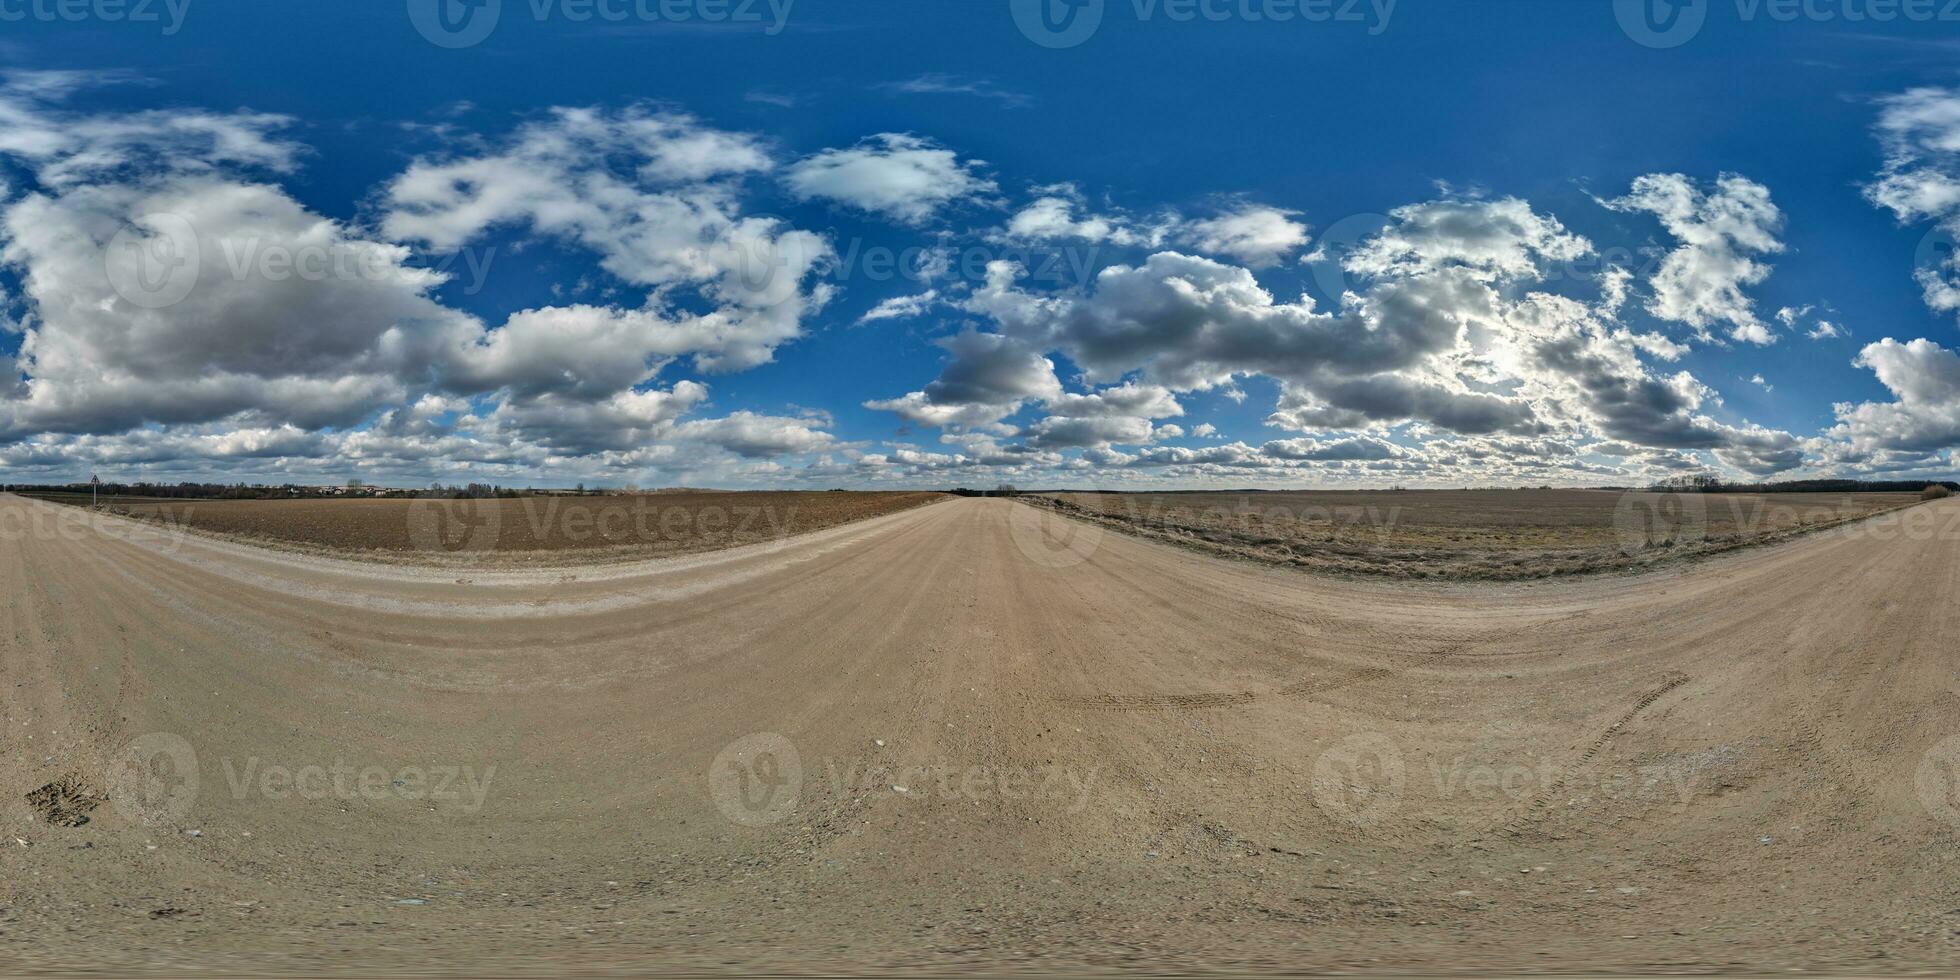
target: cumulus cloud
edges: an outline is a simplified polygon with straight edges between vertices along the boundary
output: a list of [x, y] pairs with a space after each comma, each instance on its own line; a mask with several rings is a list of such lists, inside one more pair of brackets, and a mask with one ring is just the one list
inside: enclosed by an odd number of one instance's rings
[[[1884, 166], [1865, 192], [1871, 202], [1892, 212], [1902, 222], [1933, 221], [1950, 237], [1960, 234], [1960, 88], [1921, 87], [1881, 99], [1877, 133], [1885, 154]], [[1950, 250], [1932, 262], [1923, 264], [1914, 272], [1926, 304], [1938, 312], [1960, 311], [1960, 258]]]
[[[826, 303], [831, 289], [808, 284], [812, 273], [832, 256], [828, 243], [813, 233], [786, 228], [778, 219], [741, 215], [737, 177], [768, 169], [772, 162], [756, 138], [712, 129], [685, 115], [632, 108], [616, 112], [561, 108], [487, 151], [417, 160], [386, 188], [380, 228], [388, 237], [444, 250], [462, 247], [496, 229], [527, 230], [580, 246], [598, 254], [602, 268], [625, 282], [649, 288], [648, 309], [675, 321], [674, 331], [690, 338], [689, 354], [705, 370], [740, 370], [770, 361], [777, 347], [801, 335], [803, 318]], [[675, 289], [694, 289], [711, 308], [706, 312], [690, 312], [672, 304]]]
[[672, 435], [682, 441], [716, 446], [746, 458], [771, 458], [784, 455], [806, 453], [828, 448], [836, 442], [834, 437], [820, 428], [821, 419], [771, 416], [741, 411], [722, 418], [687, 421], [675, 427]]
[[[416, 467], [434, 460], [515, 470], [574, 455], [601, 467], [673, 460], [676, 445], [743, 458], [811, 452], [834, 444], [819, 418], [782, 419], [750, 413], [684, 421], [706, 399], [706, 385], [684, 380], [662, 388], [651, 380], [681, 356], [705, 370], [738, 369], [765, 361], [829, 295], [807, 279], [830, 252], [821, 237], [740, 213], [739, 179], [774, 165], [760, 139], [712, 129], [685, 115], [645, 110], [558, 110], [500, 142], [471, 141], [462, 153], [419, 158], [382, 190], [373, 228], [326, 218], [298, 202], [275, 182], [297, 167], [305, 152], [282, 138], [283, 116], [189, 111], [82, 114], [61, 107], [73, 89], [99, 79], [68, 73], [14, 79], [0, 90], [0, 152], [27, 180], [0, 208], [0, 260], [17, 275], [28, 316], [0, 384], [0, 466], [53, 466], [82, 460], [152, 466], [230, 459], [289, 469], [351, 463]], [[646, 288], [646, 305], [544, 307], [519, 311], [494, 328], [436, 298], [446, 278], [413, 249], [456, 249], [497, 231], [546, 235], [591, 251], [617, 280]]]
[[922, 425], [972, 427], [996, 423], [1016, 411], [1029, 399], [1048, 400], [1062, 394], [1053, 364], [1038, 351], [1008, 336], [967, 331], [937, 341], [952, 356], [939, 377], [921, 390], [894, 399], [866, 401], [865, 407], [894, 412], [909, 422]]
[[[1734, 418], [1691, 372], [1653, 366], [1683, 357], [1688, 345], [1620, 322], [1632, 274], [1605, 270], [1593, 302], [1537, 291], [1553, 265], [1592, 255], [1592, 245], [1522, 199], [1450, 197], [1402, 207], [1342, 260], [1354, 288], [1330, 310], [1260, 280], [1307, 245], [1308, 225], [1294, 212], [1237, 198], [1199, 218], [1092, 205], [1074, 185], [1049, 185], [982, 237], [1018, 243], [1083, 242], [1137, 250], [1074, 286], [1039, 289], [1014, 262], [993, 262], [980, 285], [946, 284], [879, 302], [859, 323], [952, 311], [968, 321], [937, 342], [946, 354], [937, 376], [903, 394], [863, 403], [939, 433], [940, 449], [842, 442], [821, 410], [709, 416], [709, 385], [671, 374], [743, 370], [772, 360], [832, 298], [820, 274], [836, 257], [823, 237], [747, 211], [751, 184], [774, 179], [798, 199], [830, 201], [914, 227], [997, 193], [981, 165], [920, 137], [889, 133], [783, 165], [772, 142], [657, 107], [554, 109], [502, 135], [444, 139], [379, 188], [358, 220], [327, 218], [283, 189], [308, 158], [278, 115], [185, 111], [89, 115], [63, 107], [87, 76], [49, 73], [0, 85], [0, 155], [12, 165], [0, 208], [0, 258], [20, 285], [2, 329], [19, 335], [19, 354], [0, 356], [0, 465], [15, 470], [97, 460], [164, 471], [211, 461], [301, 475], [347, 465], [378, 474], [454, 466], [485, 474], [709, 471], [763, 480], [986, 479], [1121, 471], [1166, 480], [1251, 477], [1366, 482], [1484, 473], [1535, 479], [1717, 464], [1754, 475], [1787, 471], [1813, 454], [1897, 466], [1949, 438], [1954, 393], [1940, 384], [1951, 352], [1872, 344], [1859, 359], [1895, 392], [1895, 403], [1841, 407], [1834, 439], [1805, 441]], [[1710, 191], [1658, 174], [1612, 205], [1656, 214], [1681, 243], [1651, 283], [1651, 306], [1747, 337], [1748, 296], [1782, 219], [1759, 185], [1727, 175]], [[523, 307], [485, 319], [446, 305], [436, 254], [511, 240], [543, 240], [596, 261], [597, 301]], [[1287, 437], [1227, 443], [1214, 423], [1185, 418], [1193, 392], [1246, 401], [1249, 392], [1279, 392], [1265, 420]], [[182, 295], [158, 303], [142, 284], [189, 268]], [[1785, 330], [1837, 331], [1806, 309], [1786, 311]], [[332, 268], [306, 275], [307, 256]]]
[[1711, 325], [1728, 323], [1730, 339], [1762, 345], [1774, 344], [1776, 336], [1757, 314], [1745, 288], [1764, 282], [1772, 268], [1757, 257], [1783, 252], [1780, 233], [1784, 219], [1765, 186], [1735, 174], [1721, 174], [1712, 191], [1704, 191], [1681, 174], [1651, 174], [1636, 179], [1628, 196], [1600, 202], [1616, 211], [1653, 213], [1680, 244], [1666, 255], [1648, 284], [1653, 293], [1646, 309], [1658, 318], [1686, 323], [1706, 339]]
[[304, 148], [280, 135], [294, 120], [279, 114], [178, 109], [117, 113], [83, 113], [64, 108], [69, 96], [89, 87], [132, 81], [125, 72], [35, 71], [9, 73], [0, 85], [0, 154], [30, 166], [40, 187], [56, 192], [80, 185], [162, 172], [207, 173], [230, 166], [284, 173], [293, 170]]
[[1132, 382], [1084, 394], [1066, 393], [1047, 401], [1046, 408], [1053, 415], [1071, 417], [1096, 417], [1129, 416], [1151, 419], [1181, 416], [1185, 411], [1169, 389], [1159, 385], [1148, 385]]
[[784, 173], [784, 183], [798, 199], [825, 199], [915, 225], [925, 225], [943, 209], [956, 203], [984, 198], [997, 190], [995, 183], [978, 172], [981, 161], [961, 161], [955, 152], [930, 140], [908, 134], [884, 133], [869, 138], [852, 147], [825, 150], [795, 163]]
[[1834, 407], [1838, 423], [1828, 434], [1846, 441], [1854, 452], [1865, 453], [1889, 450], [1923, 452], [1960, 446], [1960, 355], [1926, 338], [1903, 342], [1888, 337], [1863, 348], [1854, 364], [1871, 370], [1895, 398], [1890, 402], [1843, 403]]
[[[1558, 263], [1593, 254], [1591, 244], [1521, 200], [1445, 199], [1396, 209], [1387, 226], [1349, 251], [1345, 264], [1361, 286], [1337, 311], [1317, 309], [1310, 297], [1277, 298], [1245, 267], [1167, 250], [1102, 270], [1086, 289], [1042, 293], [1022, 287], [1019, 267], [1000, 262], [960, 308], [991, 321], [996, 342], [1028, 358], [1053, 350], [1065, 356], [1091, 385], [1121, 382], [1130, 390], [1233, 392], [1240, 377], [1263, 376], [1279, 383], [1280, 397], [1267, 423], [1316, 436], [1307, 440], [1278, 440], [1257, 449], [1234, 444], [1191, 455], [1168, 446], [1139, 452], [1123, 466], [1251, 466], [1325, 462], [1366, 450], [1380, 455], [1366, 464], [1425, 466], [1496, 457], [1516, 466], [1546, 466], [1547, 433], [1590, 434], [1655, 450], [1711, 453], [1726, 465], [1757, 474], [1790, 469], [1804, 458], [1794, 436], [1710, 418], [1715, 394], [1688, 372], [1656, 373], [1644, 359], [1677, 359], [1686, 347], [1618, 323], [1612, 292], [1626, 280], [1612, 271], [1600, 278], [1601, 301], [1595, 304], [1528, 290]], [[1025, 430], [1040, 447], [1132, 445], [1150, 441], [1140, 412], [1120, 413], [1122, 427], [1064, 426], [1062, 406], [1088, 401], [1085, 395], [1050, 400], [1048, 416]], [[1386, 442], [1327, 442], [1317, 434], [1410, 426], [1484, 440], [1459, 443], [1448, 459], [1382, 453]], [[948, 386], [932, 406], [942, 416], [990, 405], [983, 417], [997, 422], [1024, 403], [991, 397], [964, 401]], [[914, 394], [909, 402], [874, 403], [930, 425]], [[1699, 220], [1721, 225], [1724, 203]], [[1732, 186], [1725, 193], [1746, 198], [1746, 189]]]
[[1071, 183], [1036, 188], [1036, 198], [1011, 215], [1005, 226], [993, 236], [998, 240], [1025, 243], [1049, 243], [1074, 240], [1094, 244], [1109, 244], [1121, 247], [1155, 247], [1164, 243], [1177, 226], [1176, 216], [1166, 214], [1153, 219], [1141, 219], [1119, 211], [1097, 212], [1090, 210], [1079, 188]]
[[1045, 244], [1069, 241], [1118, 246], [1156, 248], [1173, 243], [1203, 255], [1228, 257], [1254, 268], [1273, 267], [1310, 241], [1309, 227], [1296, 219], [1298, 212], [1244, 201], [1235, 202], [1210, 217], [1190, 219], [1167, 209], [1144, 217], [1114, 208], [1091, 209], [1077, 185], [1063, 183], [1034, 189], [1037, 196], [1009, 217], [1007, 223], [992, 236], [998, 241]]
[[1133, 445], [1154, 441], [1156, 430], [1148, 419], [1128, 416], [1086, 416], [1082, 417], [1051, 417], [1040, 420], [1024, 432], [1030, 445], [1042, 449], [1101, 446], [1113, 444]]
[[[407, 265], [408, 249], [366, 239], [307, 210], [275, 187], [202, 174], [167, 174], [142, 182], [73, 185], [61, 193], [32, 192], [0, 212], [0, 260], [21, 271], [26, 297], [39, 315], [21, 342], [21, 357], [30, 375], [27, 398], [14, 404], [5, 430], [104, 431], [151, 423], [200, 422], [244, 412], [269, 423], [291, 422], [308, 428], [352, 424], [379, 402], [400, 400], [414, 381], [480, 329], [472, 318], [444, 308], [428, 296], [443, 276]], [[267, 274], [257, 261], [264, 256], [318, 256], [363, 271], [353, 275]], [[138, 288], [152, 272], [178, 278], [167, 293], [149, 293]]]
[[1349, 271], [1369, 278], [1407, 277], [1449, 269], [1464, 269], [1484, 281], [1534, 278], [1543, 263], [1572, 261], [1593, 254], [1590, 242], [1567, 231], [1556, 218], [1536, 212], [1523, 199], [1507, 198], [1493, 201], [1447, 200], [1421, 203], [1394, 209], [1390, 224], [1349, 252], [1342, 265]]
[[[1798, 307], [1784, 307], [1778, 310], [1775, 318], [1786, 330], [1802, 330], [1805, 336], [1813, 340], [1833, 339], [1844, 336], [1844, 328], [1829, 319], [1816, 314], [1817, 307], [1813, 305], [1805, 305]], [[1811, 325], [1808, 330], [1803, 330], [1803, 325], [1807, 320]]]
[[670, 390], [619, 391], [599, 401], [553, 393], [507, 400], [488, 416], [489, 425], [522, 439], [567, 454], [631, 449], [668, 435], [674, 422], [708, 396], [707, 387], [694, 382], [680, 381]]
[[1181, 237], [1201, 252], [1234, 258], [1254, 268], [1276, 266], [1289, 254], [1305, 245], [1309, 239], [1307, 226], [1293, 219], [1298, 213], [1277, 208], [1246, 203], [1214, 217], [1194, 220], [1185, 224], [1180, 231]]
[[1906, 221], [1929, 219], [1950, 220], [1960, 211], [1960, 176], [1956, 176], [1954, 164], [1960, 160], [1960, 88], [1921, 87], [1881, 99], [1877, 130], [1887, 158], [1877, 180], [1865, 190], [1870, 200]]
[[1280, 459], [1324, 461], [1380, 460], [1400, 458], [1406, 453], [1398, 447], [1378, 439], [1360, 437], [1326, 442], [1310, 439], [1279, 440], [1266, 443], [1261, 450], [1268, 456]]

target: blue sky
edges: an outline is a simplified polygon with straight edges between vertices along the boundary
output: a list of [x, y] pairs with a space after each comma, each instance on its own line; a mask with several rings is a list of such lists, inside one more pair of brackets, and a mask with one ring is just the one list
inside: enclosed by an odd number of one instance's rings
[[[1860, 0], [1286, 2], [1142, 0], [997, 2], [513, 0], [290, 4], [190, 0], [134, 6], [9, 0], [0, 104], [0, 280], [7, 302], [0, 377], [0, 474], [11, 482], [106, 477], [759, 486], [1609, 484], [1695, 471], [1738, 477], [1949, 475], [1960, 434], [1960, 384], [1945, 228], [1960, 228], [1960, 29], [1939, 7]], [[129, 265], [185, 239], [200, 253], [181, 294], [129, 296]], [[291, 257], [326, 259], [317, 277], [290, 272]], [[1033, 27], [1045, 2], [1068, 37]]]

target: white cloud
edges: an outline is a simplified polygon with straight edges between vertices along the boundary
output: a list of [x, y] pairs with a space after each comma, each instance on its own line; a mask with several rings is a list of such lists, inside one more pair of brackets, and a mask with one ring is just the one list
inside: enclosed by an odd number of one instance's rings
[[821, 429], [818, 419], [769, 416], [742, 411], [724, 418], [687, 421], [675, 427], [673, 435], [681, 441], [699, 443], [725, 449], [745, 458], [771, 458], [784, 455], [808, 453], [828, 448], [835, 444], [835, 438]]
[[1042, 419], [1026, 431], [1029, 445], [1042, 449], [1052, 449], [1099, 446], [1114, 444], [1134, 445], [1151, 442], [1155, 437], [1155, 428], [1148, 419], [1124, 416], [1090, 416], [1086, 417], [1051, 417]]
[[1079, 189], [1070, 183], [1036, 188], [1037, 197], [1010, 217], [1003, 229], [995, 236], [999, 241], [1041, 243], [1076, 240], [1092, 244], [1109, 244], [1121, 247], [1155, 247], [1162, 244], [1177, 227], [1177, 217], [1167, 214], [1151, 220], [1138, 219], [1122, 212], [1095, 213], [1089, 210]]
[[[1458, 441], [1457, 460], [1497, 454], [1510, 466], [1543, 466], [1547, 455], [1504, 447], [1495, 438], [1590, 434], [1659, 451], [1709, 452], [1726, 465], [1757, 474], [1794, 468], [1804, 457], [1793, 436], [1708, 417], [1716, 396], [1690, 373], [1656, 374], [1642, 358], [1678, 359], [1685, 346], [1617, 323], [1612, 293], [1625, 276], [1603, 275], [1597, 304], [1523, 290], [1550, 275], [1552, 264], [1592, 254], [1592, 245], [1518, 199], [1494, 201], [1443, 200], [1396, 209], [1388, 226], [1347, 254], [1360, 287], [1339, 312], [1318, 310], [1307, 296], [1284, 302], [1260, 285], [1249, 269], [1170, 251], [1102, 270], [1088, 289], [1039, 294], [1022, 287], [1016, 266], [999, 262], [961, 307], [992, 322], [999, 343], [1029, 357], [1058, 350], [1093, 384], [1121, 383], [1132, 390], [1237, 392], [1236, 380], [1254, 374], [1278, 381], [1282, 395], [1267, 423], [1312, 434], [1409, 426], [1482, 438]], [[1062, 396], [1028, 433], [1042, 448], [1147, 441], [1140, 413], [1125, 413], [1122, 432], [1061, 426], [1058, 407], [1086, 396]], [[1264, 466], [1271, 452], [1226, 446], [1194, 455], [1162, 449], [1145, 450], [1124, 466]], [[944, 416], [979, 407], [948, 388], [932, 404]], [[1312, 454], [1323, 444], [1281, 441], [1271, 453]], [[1360, 465], [1429, 465], [1422, 459], [1385, 456]], [[873, 407], [906, 408], [912, 421], [931, 424], [914, 401]], [[1017, 410], [1024, 402], [992, 399], [988, 404]]]
[[[1921, 87], [1880, 100], [1881, 112], [1876, 131], [1885, 153], [1885, 162], [1875, 181], [1864, 189], [1872, 203], [1891, 211], [1901, 222], [1933, 220], [1949, 238], [1960, 235], [1960, 89]], [[1951, 251], [1914, 270], [1926, 305], [1939, 312], [1960, 311], [1960, 256]]]
[[934, 72], [920, 75], [903, 81], [883, 84], [877, 87], [889, 92], [916, 95], [959, 95], [999, 101], [1004, 105], [1017, 108], [1032, 104], [1032, 99], [1024, 93], [1005, 88], [990, 79], [966, 77], [945, 73]]
[[[689, 352], [704, 370], [740, 370], [770, 361], [777, 347], [801, 335], [803, 318], [828, 302], [829, 286], [808, 286], [810, 275], [832, 255], [828, 243], [815, 234], [785, 228], [778, 219], [740, 215], [738, 178], [772, 166], [759, 140], [708, 128], [689, 116], [635, 108], [616, 113], [589, 109], [556, 109], [548, 119], [520, 128], [505, 144], [490, 151], [438, 159], [420, 159], [387, 186], [381, 230], [388, 237], [445, 250], [463, 246], [496, 229], [526, 229], [592, 250], [606, 271], [628, 283], [649, 287], [648, 309], [674, 322], [674, 332], [692, 338]], [[704, 313], [668, 308], [674, 289], [692, 288], [713, 308]]]
[[1262, 448], [1263, 454], [1278, 459], [1317, 461], [1383, 460], [1400, 458], [1408, 453], [1399, 447], [1378, 439], [1359, 437], [1327, 442], [1310, 439], [1297, 439], [1268, 442]]
[[[1799, 330], [1806, 319], [1812, 322], [1810, 329], [1804, 331], [1805, 336], [1813, 340], [1820, 340], [1837, 338], [1845, 335], [1844, 330], [1840, 325], [1815, 313], [1817, 306], [1808, 304], [1798, 307], [1784, 307], [1778, 310], [1775, 318], [1786, 329]], [[1827, 306], [1825, 312], [1831, 312]]]
[[[749, 412], [686, 421], [708, 390], [692, 380], [654, 388], [650, 381], [675, 359], [690, 355], [702, 369], [734, 369], [766, 361], [829, 294], [806, 279], [830, 253], [822, 238], [739, 213], [739, 178], [772, 166], [760, 140], [706, 128], [682, 114], [561, 109], [496, 146], [473, 143], [465, 155], [419, 159], [383, 190], [376, 229], [364, 229], [315, 214], [267, 179], [294, 168], [303, 150], [276, 138], [281, 116], [187, 112], [79, 115], [49, 105], [87, 79], [66, 76], [17, 81], [0, 91], [0, 155], [24, 169], [30, 184], [0, 206], [0, 258], [23, 283], [20, 353], [0, 378], [0, 466], [58, 467], [85, 461], [168, 469], [216, 459], [315, 474], [338, 461], [401, 472], [451, 464], [512, 473], [544, 467], [646, 467], [801, 454], [835, 445], [821, 415], [786, 420]], [[618, 280], [648, 288], [644, 308], [577, 305], [522, 310], [495, 329], [435, 298], [446, 275], [421, 266], [407, 242], [447, 250], [499, 230], [540, 233], [591, 249]], [[167, 291], [145, 291], [159, 273]]]
[[1367, 277], [1407, 277], [1448, 269], [1465, 269], [1481, 281], [1535, 278], [1542, 263], [1572, 261], [1592, 254], [1592, 245], [1583, 238], [1570, 233], [1553, 217], [1535, 212], [1527, 202], [1514, 197], [1494, 201], [1444, 200], [1400, 207], [1391, 212], [1392, 223], [1348, 253], [1343, 265], [1348, 271]]
[[1071, 417], [1098, 417], [1131, 416], [1149, 419], [1181, 416], [1185, 412], [1170, 390], [1160, 385], [1148, 385], [1131, 382], [1085, 394], [1066, 393], [1049, 399], [1045, 406], [1052, 415]]
[[1051, 361], [1030, 347], [1003, 335], [966, 331], [936, 342], [952, 355], [940, 377], [920, 390], [895, 399], [866, 401], [864, 407], [895, 412], [911, 423], [942, 427], [972, 427], [993, 424], [1019, 410], [1026, 401], [1058, 399], [1062, 392]]
[[1765, 281], [1772, 269], [1755, 257], [1783, 252], [1784, 246], [1778, 238], [1784, 219], [1765, 186], [1733, 173], [1720, 175], [1712, 192], [1704, 192], [1681, 174], [1651, 174], [1636, 179], [1628, 196], [1600, 203], [1617, 211], [1653, 213], [1680, 244], [1664, 258], [1649, 284], [1653, 294], [1646, 308], [1656, 317], [1689, 324], [1705, 339], [1715, 323], [1728, 323], [1730, 339], [1764, 345], [1775, 343], [1776, 336], [1755, 312], [1753, 301], [1744, 290]]
[[1234, 258], [1256, 269], [1277, 265], [1290, 253], [1304, 246], [1309, 239], [1307, 226], [1292, 219], [1298, 212], [1246, 203], [1217, 216], [1188, 222], [1181, 228], [1181, 237], [1202, 252]]
[[928, 224], [941, 210], [957, 203], [983, 199], [998, 189], [994, 183], [977, 172], [980, 161], [961, 161], [954, 152], [926, 139], [908, 134], [884, 133], [867, 139], [850, 148], [824, 150], [790, 166], [783, 177], [786, 187], [801, 200], [826, 199], [914, 225]]
[[[34, 192], [0, 211], [0, 260], [22, 272], [26, 297], [38, 315], [22, 341], [21, 357], [30, 375], [27, 398], [12, 405], [0, 431], [106, 431], [147, 423], [200, 422], [242, 413], [272, 424], [291, 422], [308, 428], [352, 424], [379, 403], [400, 400], [417, 379], [481, 329], [474, 319], [441, 306], [427, 295], [443, 276], [407, 265], [407, 249], [366, 239], [306, 209], [274, 187], [200, 174], [165, 174], [146, 181], [70, 185], [58, 195]], [[146, 294], [123, 295], [160, 253], [174, 261], [157, 267], [184, 277], [181, 302], [148, 306]], [[319, 276], [264, 271], [258, 259], [264, 256], [317, 256], [361, 273]]]
[[937, 305], [940, 294], [935, 290], [928, 290], [919, 294], [887, 298], [861, 316], [857, 322], [861, 324], [890, 319], [908, 319], [921, 315]]
[[1960, 89], [1923, 87], [1880, 99], [1881, 113], [1877, 130], [1886, 155], [1884, 168], [1866, 192], [1871, 201], [1894, 212], [1903, 221], [1927, 219], [1951, 220], [1960, 209], [1960, 178], [1953, 173], [1953, 164], [1960, 159]]
[[[1862, 357], [1899, 401], [1841, 408], [1835, 439], [1809, 441], [1733, 419], [1693, 373], [1649, 365], [1681, 358], [1688, 345], [1620, 323], [1631, 274], [1608, 268], [1593, 302], [1535, 291], [1556, 264], [1591, 255], [1591, 244], [1521, 199], [1449, 199], [1408, 205], [1346, 255], [1354, 290], [1333, 310], [1268, 288], [1256, 273], [1305, 248], [1308, 228], [1291, 210], [1242, 202], [1200, 219], [1089, 206], [1073, 185], [1050, 185], [986, 236], [997, 242], [1084, 242], [1150, 250], [1072, 287], [1038, 291], [1013, 263], [994, 262], [983, 285], [945, 284], [879, 302], [860, 323], [954, 310], [971, 322], [938, 342], [947, 354], [937, 378], [903, 395], [863, 403], [938, 432], [943, 452], [895, 443], [876, 453], [838, 439], [823, 411], [707, 416], [709, 386], [665, 372], [738, 370], [770, 361], [831, 298], [818, 275], [835, 256], [822, 237], [746, 211], [750, 181], [778, 177], [791, 192], [919, 226], [996, 191], [977, 163], [921, 138], [888, 133], [782, 167], [770, 142], [657, 108], [557, 109], [503, 137], [467, 138], [416, 159], [373, 198], [372, 222], [336, 221], [303, 205], [278, 184], [307, 158], [280, 116], [184, 111], [91, 116], [59, 107], [81, 78], [46, 75], [0, 89], [1, 153], [14, 167], [0, 206], [0, 257], [22, 285], [2, 329], [22, 334], [19, 358], [0, 357], [0, 467], [52, 467], [99, 460], [158, 473], [219, 459], [236, 471], [408, 473], [443, 467], [493, 474], [704, 473], [754, 481], [976, 479], [1117, 470], [1159, 480], [1286, 478], [1366, 482], [1490, 473], [1534, 479], [1710, 465], [1758, 474], [1787, 471], [1811, 454], [1894, 465], [1942, 439], [1955, 397], [1937, 384], [1952, 353], [1873, 344]], [[1681, 242], [1652, 284], [1652, 305], [1742, 330], [1759, 256], [1776, 252], [1779, 215], [1760, 186], [1726, 175], [1712, 192], [1657, 174], [1613, 206], [1656, 213]], [[430, 252], [539, 238], [595, 259], [596, 301], [524, 308], [489, 323], [441, 302], [444, 274], [425, 268]], [[1246, 400], [1247, 390], [1280, 392], [1266, 421], [1296, 434], [1267, 442], [1165, 447], [1163, 440], [1222, 439], [1216, 424], [1185, 418], [1190, 392]], [[181, 302], [146, 305], [117, 290], [180, 218], [202, 259]], [[266, 251], [337, 258], [362, 273], [275, 276], [255, 262]], [[1624, 447], [1622, 468], [1598, 467], [1580, 446]], [[1778, 312], [1792, 332], [1815, 314], [1805, 307]], [[1816, 317], [1813, 338], [1841, 329]], [[109, 248], [118, 232], [138, 249]]]
[[1894, 401], [1836, 405], [1837, 424], [1828, 434], [1846, 441], [1853, 452], [1866, 454], [1887, 450], [1923, 452], [1960, 446], [1960, 355], [1926, 338], [1903, 342], [1888, 338], [1864, 347], [1854, 363], [1870, 370], [1893, 393]]

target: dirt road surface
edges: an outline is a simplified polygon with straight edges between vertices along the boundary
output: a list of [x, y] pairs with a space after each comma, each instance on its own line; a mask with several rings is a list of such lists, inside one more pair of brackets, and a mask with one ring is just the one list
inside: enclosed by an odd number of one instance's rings
[[0, 781], [0, 972], [95, 969], [119, 974], [1006, 969], [1470, 970], [1819, 970], [1887, 973], [1960, 967], [1960, 500], [1925, 505], [1917, 530], [1878, 524], [1636, 577], [1480, 587], [1337, 581], [1225, 562], [1077, 525], [1007, 500], [956, 500], [736, 552], [596, 569], [468, 574], [335, 563], [200, 539], [160, 538], [114, 523], [58, 533], [22, 532], [43, 504], [0, 496], [0, 686], [6, 693]]

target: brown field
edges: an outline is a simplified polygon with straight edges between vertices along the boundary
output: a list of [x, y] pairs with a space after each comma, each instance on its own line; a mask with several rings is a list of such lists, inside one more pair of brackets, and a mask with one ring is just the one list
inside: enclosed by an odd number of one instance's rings
[[1023, 500], [1118, 530], [1192, 547], [1209, 553], [1319, 571], [1415, 578], [1521, 579], [1629, 568], [1781, 540], [1921, 502], [1916, 493], [1788, 494], [1664, 494], [1591, 490], [1356, 491], [1352, 492], [1221, 492], [1161, 494], [1059, 493], [1028, 496]]
[[[490, 499], [367, 499], [189, 500], [120, 497], [103, 499], [104, 510], [164, 526], [262, 543], [396, 561], [489, 558], [513, 561], [610, 560], [692, 553], [770, 541], [900, 511], [944, 498], [943, 494], [912, 492], [721, 492], [705, 491], [622, 496], [536, 497]], [[86, 495], [50, 495], [40, 499], [87, 506]]]

